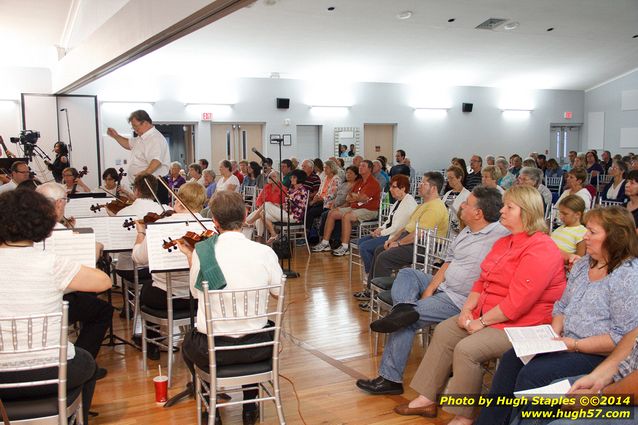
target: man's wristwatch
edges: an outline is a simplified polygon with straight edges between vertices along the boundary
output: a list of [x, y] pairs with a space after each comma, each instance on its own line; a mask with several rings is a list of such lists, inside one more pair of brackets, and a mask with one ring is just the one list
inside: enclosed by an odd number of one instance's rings
[[483, 316], [480, 316], [478, 320], [479, 320], [479, 321], [483, 327], [487, 327], [487, 326], [483, 320]]

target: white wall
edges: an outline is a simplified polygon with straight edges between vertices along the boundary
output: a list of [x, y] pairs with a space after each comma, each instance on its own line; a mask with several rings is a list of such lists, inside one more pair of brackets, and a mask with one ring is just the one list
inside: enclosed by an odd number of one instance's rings
[[603, 142], [604, 149], [611, 151], [614, 154], [619, 153], [623, 155], [631, 151], [638, 152], [638, 140], [635, 140], [635, 147], [620, 148], [620, 136], [622, 128], [634, 128], [638, 127], [638, 110], [629, 110], [623, 111], [621, 105], [622, 91], [638, 90], [638, 70], [631, 73], [585, 93], [585, 117], [586, 117], [584, 129], [585, 133], [584, 140], [587, 140], [588, 130], [587, 114], [591, 112], [604, 112], [604, 138]]
[[[452, 156], [470, 157], [473, 153], [508, 155], [515, 152], [525, 155], [532, 151], [544, 152], [549, 146], [549, 123], [584, 123], [584, 93], [580, 91], [539, 90], [522, 93], [509, 90], [475, 87], [457, 87], [435, 91], [397, 84], [356, 83], [352, 84], [329, 84], [295, 80], [259, 79], [246, 79], [226, 81], [212, 81], [153, 76], [142, 79], [116, 72], [83, 88], [74, 94], [97, 94], [100, 100], [141, 100], [156, 101], [151, 105], [105, 103], [101, 105], [101, 133], [104, 139], [106, 166], [113, 166], [108, 161], [126, 158], [127, 154], [105, 135], [108, 125], [123, 133], [131, 133], [130, 127], [126, 121], [128, 114], [139, 107], [147, 109], [155, 122], [197, 122], [196, 139], [196, 157], [210, 156], [210, 123], [200, 121], [201, 111], [212, 111], [215, 122], [265, 123], [263, 147], [268, 156], [276, 157], [276, 146], [266, 143], [269, 133], [292, 133], [294, 147], [285, 149], [284, 157], [296, 154], [295, 129], [297, 125], [322, 125], [320, 157], [325, 158], [333, 155], [333, 131], [334, 127], [357, 126], [363, 130], [363, 123], [397, 123], [397, 148], [405, 148], [416, 170], [439, 169], [447, 165]], [[414, 106], [445, 106], [451, 109], [441, 117], [422, 116], [414, 112]], [[509, 119], [500, 110], [505, 107], [534, 109], [523, 119]], [[309, 105], [353, 105], [343, 112], [316, 113]], [[234, 107], [183, 106], [188, 102], [232, 103]], [[276, 110], [275, 101], [277, 97], [291, 98], [288, 111]], [[470, 114], [461, 112], [461, 102], [474, 103], [474, 111]], [[565, 111], [573, 111], [573, 118], [568, 121], [561, 119]], [[283, 124], [286, 119], [290, 119], [290, 127]]]

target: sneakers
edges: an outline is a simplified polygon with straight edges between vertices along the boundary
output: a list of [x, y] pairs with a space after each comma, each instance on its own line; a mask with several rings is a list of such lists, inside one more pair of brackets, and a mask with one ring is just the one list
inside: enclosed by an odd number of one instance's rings
[[332, 254], [335, 256], [344, 256], [348, 254], [349, 252], [349, 247], [347, 246], [341, 245], [340, 247], [334, 250], [333, 250]]
[[365, 301], [370, 299], [370, 292], [367, 290], [363, 290], [365, 291], [356, 292], [353, 294], [354, 298], [359, 299], [357, 300]]
[[364, 303], [360, 303], [358, 306], [362, 311], [369, 312], [371, 307], [370, 306], [370, 302], [366, 302]]
[[331, 248], [329, 244], [330, 243], [324, 242], [323, 241], [321, 242], [313, 247], [312, 246], [312, 251], [315, 252], [331, 251]]

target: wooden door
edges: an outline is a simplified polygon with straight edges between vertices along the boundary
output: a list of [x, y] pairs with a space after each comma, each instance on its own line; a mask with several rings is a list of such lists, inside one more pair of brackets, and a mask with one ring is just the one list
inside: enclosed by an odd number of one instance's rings
[[364, 124], [364, 155], [365, 159], [373, 160], [382, 155], [392, 162], [393, 154], [394, 130], [396, 126], [395, 124]]
[[211, 164], [216, 164], [220, 161], [225, 159], [238, 161], [243, 159], [254, 160], [255, 158], [252, 152], [252, 148], [262, 151], [263, 149], [262, 124], [227, 123], [229, 124], [212, 124], [212, 145], [212, 160]]

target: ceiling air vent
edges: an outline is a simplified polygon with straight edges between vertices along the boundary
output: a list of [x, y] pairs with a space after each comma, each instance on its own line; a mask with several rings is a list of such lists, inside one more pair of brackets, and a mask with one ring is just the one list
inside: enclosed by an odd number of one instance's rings
[[508, 19], [498, 18], [490, 18], [485, 21], [479, 25], [475, 27], [477, 29], [492, 30], [498, 27], [504, 23], [508, 21]]

